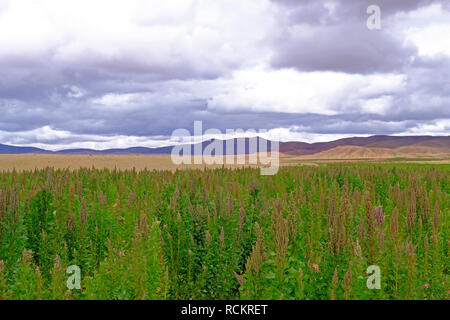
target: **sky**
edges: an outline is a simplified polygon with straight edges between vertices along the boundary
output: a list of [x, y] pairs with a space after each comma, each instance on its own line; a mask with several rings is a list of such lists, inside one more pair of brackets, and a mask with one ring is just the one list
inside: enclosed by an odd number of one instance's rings
[[[221, 0], [0, 0], [0, 143], [21, 146], [33, 146], [54, 150], [80, 147], [99, 149], [139, 146], [155, 147], [173, 144], [172, 132], [177, 129], [193, 130], [194, 121], [203, 121], [203, 129], [214, 128], [224, 133], [226, 129], [267, 130], [267, 137], [284, 141], [328, 141], [350, 136], [389, 135], [450, 135], [450, 0]], [[381, 29], [369, 29], [367, 9], [371, 4], [380, 7]]]

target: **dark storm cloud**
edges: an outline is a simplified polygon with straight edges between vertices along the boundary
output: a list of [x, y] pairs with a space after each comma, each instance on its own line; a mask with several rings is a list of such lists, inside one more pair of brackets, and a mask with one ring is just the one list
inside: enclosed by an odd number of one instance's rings
[[[272, 0], [289, 8], [288, 21], [285, 26], [284, 32], [275, 41], [276, 50], [272, 61], [273, 66], [278, 68], [287, 67], [293, 67], [303, 71], [321, 70], [325, 71], [329, 70], [352, 73], [394, 72], [400, 70], [410, 62], [410, 58], [417, 54], [415, 47], [394, 35], [389, 28], [391, 16], [400, 12], [406, 12], [424, 6], [440, 2], [431, 0], [417, 0], [405, 1], [401, 0], [359, 1], [344, 1], [324, 2], [320, 1]], [[369, 30], [365, 24], [368, 18], [367, 9], [371, 5], [377, 5], [381, 8], [382, 30]]]
[[277, 52], [273, 60], [273, 66], [278, 68], [287, 67], [294, 67], [302, 71], [334, 71], [352, 73], [397, 72], [409, 63], [409, 58], [416, 54], [415, 47], [402, 44], [398, 39], [383, 31], [373, 32], [360, 23], [347, 24], [332, 26], [319, 26], [315, 28], [296, 32], [277, 42]]
[[[376, 5], [381, 8], [383, 15], [388, 16], [401, 12], [405, 12], [417, 9], [424, 6], [428, 6], [435, 3], [446, 3], [439, 0], [360, 0], [356, 1], [352, 0], [337, 0], [327, 1], [305, 0], [271, 0], [272, 2], [286, 6], [290, 9], [290, 16], [295, 19], [295, 22], [300, 22], [302, 17], [305, 18], [309, 16], [317, 16], [313, 21], [346, 21], [351, 20], [366, 21], [366, 12], [367, 8], [372, 5]], [[331, 12], [327, 9], [330, 8], [330, 3], [335, 11]], [[322, 20], [327, 18], [329, 20]]]

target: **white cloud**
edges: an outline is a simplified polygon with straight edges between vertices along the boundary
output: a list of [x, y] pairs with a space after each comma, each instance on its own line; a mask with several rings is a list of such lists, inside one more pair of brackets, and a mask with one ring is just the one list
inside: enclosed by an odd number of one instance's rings
[[370, 135], [368, 134], [353, 134], [355, 133], [347, 134], [320, 134], [303, 131], [298, 127], [293, 127], [287, 128], [281, 128], [270, 130], [267, 134], [263, 135], [265, 139], [272, 140], [276, 140], [284, 142], [299, 141], [308, 143], [327, 142], [345, 138], [353, 137], [358, 136], [365, 137]]
[[80, 98], [84, 96], [85, 95], [81, 89], [76, 86], [72, 85], [72, 86], [67, 85], [63, 87], [68, 90], [67, 95], [67, 97], [72, 98]]
[[235, 72], [232, 78], [219, 81], [220, 91], [214, 95], [208, 105], [209, 109], [218, 112], [240, 112], [244, 111], [259, 112], [306, 113], [312, 113], [324, 115], [335, 115], [350, 112], [366, 112], [376, 114], [385, 114], [393, 102], [390, 94], [400, 92], [404, 86], [404, 76], [395, 74], [373, 75], [362, 75], [331, 72], [299, 72], [293, 69], [269, 70], [252, 69]]
[[100, 105], [107, 108], [116, 107], [122, 108], [123, 107], [129, 107], [130, 105], [134, 105], [140, 97], [140, 95], [136, 93], [122, 94], [109, 93], [99, 98], [94, 99], [92, 102], [95, 105]]
[[[166, 146], [168, 145], [168, 137], [155, 136], [149, 137], [125, 136], [121, 135], [103, 136], [99, 135], [77, 134], [62, 130], [57, 130], [47, 126], [27, 131], [13, 133], [5, 131], [0, 131], [0, 140], [5, 144], [19, 146], [30, 146], [53, 151], [76, 148], [85, 148], [98, 150], [116, 148], [126, 148], [135, 146], [139, 146], [152, 148]], [[30, 143], [33, 139], [35, 142]]]
[[136, 92], [120, 94], [111, 93], [95, 98], [91, 101], [95, 108], [114, 110], [147, 110], [151, 108], [179, 106], [191, 101], [207, 101], [208, 112], [219, 113], [252, 112], [270, 112], [303, 114], [307, 113], [323, 115], [336, 115], [346, 113], [368, 113], [384, 115], [388, 112], [392, 105], [394, 95], [401, 93], [405, 85], [405, 76], [393, 74], [373, 75], [362, 75], [331, 72], [300, 72], [293, 69], [274, 70], [255, 68], [237, 71], [233, 73], [229, 77], [211, 80], [194, 80], [165, 82], [157, 83], [155, 89], [151, 92]]
[[366, 100], [362, 102], [362, 111], [367, 113], [385, 115], [388, 113], [391, 108], [393, 104], [393, 97], [391, 96], [382, 96], [380, 97]]
[[430, 56], [443, 54], [450, 56], [450, 11], [444, 9], [441, 4], [434, 4], [411, 12], [398, 14], [394, 22], [394, 27], [398, 33], [403, 33], [406, 41], [411, 41], [418, 49], [419, 56]]
[[418, 124], [418, 125], [414, 127], [407, 130], [406, 132], [402, 133], [402, 135], [427, 135], [438, 136], [436, 135], [443, 136], [450, 136], [450, 119], [440, 119], [432, 123]]
[[0, 58], [9, 60], [21, 57], [32, 57], [37, 59], [46, 54], [54, 63], [66, 65], [77, 63], [111, 70], [132, 69], [140, 69], [151, 70], [156, 73], [172, 67], [189, 67], [193, 73], [206, 73], [223, 72], [244, 65], [255, 65], [268, 58], [270, 53], [262, 42], [273, 29], [275, 21], [269, 0], [229, 0], [225, 2], [217, 0], [187, 0], [183, 1], [133, 0], [126, 1], [114, 0], [79, 1], [71, 0], [45, 0], [32, 2], [25, 0], [3, 0], [8, 4], [0, 16]]

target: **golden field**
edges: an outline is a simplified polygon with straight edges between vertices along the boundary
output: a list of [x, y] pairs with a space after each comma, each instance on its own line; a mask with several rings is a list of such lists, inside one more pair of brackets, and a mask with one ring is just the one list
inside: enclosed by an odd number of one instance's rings
[[[175, 165], [172, 161], [170, 155], [70, 155], [48, 154], [20, 154], [16, 155], [4, 154], [0, 156], [0, 171], [10, 171], [14, 169], [20, 171], [26, 171], [51, 167], [57, 169], [70, 169], [75, 170], [81, 168], [85, 168], [130, 170], [134, 169], [138, 171], [149, 170], [169, 170], [171, 171], [187, 169], [201, 169], [205, 167], [212, 168], [221, 168], [223, 165], [192, 164], [193, 165]], [[249, 163], [247, 154], [245, 165], [231, 164], [233, 165], [225, 164], [224, 167], [229, 168], [256, 167], [257, 165]], [[285, 157], [279, 156], [281, 162]], [[193, 158], [192, 163], [195, 163]]]
[[[26, 171], [51, 167], [58, 169], [70, 169], [75, 170], [81, 168], [85, 168], [130, 170], [134, 169], [138, 171], [147, 170], [168, 170], [173, 171], [179, 169], [200, 169], [205, 167], [212, 168], [220, 168], [222, 165], [176, 165], [172, 163], [170, 155], [66, 155], [44, 154], [20, 154], [16, 155], [0, 155], [0, 171], [10, 171], [14, 169], [18, 171]], [[450, 159], [435, 158], [413, 159], [384, 159], [380, 158], [352, 159], [345, 159], [333, 158], [330, 154], [330, 158], [298, 157], [280, 154], [280, 166], [307, 165], [315, 165], [323, 163], [338, 162], [380, 162], [389, 161], [413, 163], [446, 164], [450, 164]], [[227, 168], [252, 167], [257, 166], [252, 164], [244, 165], [223, 165]]]

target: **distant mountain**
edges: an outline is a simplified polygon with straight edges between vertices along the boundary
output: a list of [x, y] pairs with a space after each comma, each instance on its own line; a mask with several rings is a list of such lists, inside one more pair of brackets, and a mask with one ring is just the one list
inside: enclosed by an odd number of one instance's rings
[[311, 155], [316, 154], [339, 147], [350, 146], [354, 147], [377, 148], [396, 149], [396, 148], [417, 146], [450, 149], [450, 136], [443, 137], [427, 136], [387, 136], [377, 135], [379, 136], [347, 138], [329, 142], [323, 142], [310, 144], [301, 142], [290, 142], [280, 144], [280, 152], [292, 155], [296, 155], [300, 156], [305, 155]]
[[[178, 146], [185, 150], [190, 149], [192, 156], [197, 148], [201, 147], [203, 151], [214, 142], [215, 142], [221, 145], [225, 148], [225, 154], [249, 154], [251, 147], [250, 138], [245, 138], [241, 139], [235, 139], [225, 140], [211, 139], [198, 144], [184, 145]], [[124, 149], [111, 149], [103, 150], [81, 149], [71, 149], [58, 151], [57, 154], [171, 154], [174, 146], [166, 146], [168, 147], [153, 148], [139, 147], [135, 147]], [[244, 140], [244, 145], [243, 152], [238, 152], [238, 140]], [[271, 146], [271, 141], [260, 138], [260, 143], [265, 141], [267, 145], [267, 149], [270, 150]], [[256, 144], [256, 153], [262, 150], [260, 148], [261, 144]], [[217, 155], [221, 155], [223, 153], [218, 151]], [[229, 150], [227, 150], [227, 144], [229, 144]], [[215, 155], [214, 151], [212, 155]]]
[[42, 149], [31, 147], [22, 147], [12, 146], [1, 144], [0, 145], [0, 154], [16, 154], [35, 153], [51, 153], [51, 151], [47, 151]]
[[72, 149], [62, 150], [54, 153], [61, 154], [170, 154], [173, 147], [150, 148], [142, 147], [131, 147], [133, 148], [119, 149], [108, 149], [104, 150], [84, 149]]
[[[340, 139], [335, 141], [314, 143], [296, 142], [283, 142], [279, 144], [279, 152], [293, 156], [304, 156], [317, 155], [321, 157], [329, 156], [344, 157], [352, 155], [376, 155], [380, 154], [400, 156], [404, 153], [419, 154], [443, 154], [450, 153], [450, 136], [441, 137], [425, 136], [388, 136], [379, 135], [368, 137], [359, 137]], [[70, 149], [54, 152], [32, 147], [21, 147], [4, 145], [0, 144], [0, 154], [24, 154], [28, 153], [61, 154], [143, 154], [171, 154], [173, 146], [169, 146], [157, 148], [135, 147], [123, 149], [110, 149], [104, 150], [82, 149]], [[245, 138], [241, 139], [219, 140], [214, 139], [195, 144], [182, 146], [185, 150], [189, 147], [193, 155], [195, 150], [200, 148], [204, 151], [214, 141], [225, 148], [225, 154], [248, 154], [252, 152], [260, 152], [261, 142], [266, 142], [268, 150], [271, 150], [272, 142], [260, 138], [260, 142], [254, 150], [251, 150], [251, 138]], [[238, 151], [238, 143], [244, 140], [244, 148]], [[218, 152], [217, 155], [223, 154]]]

